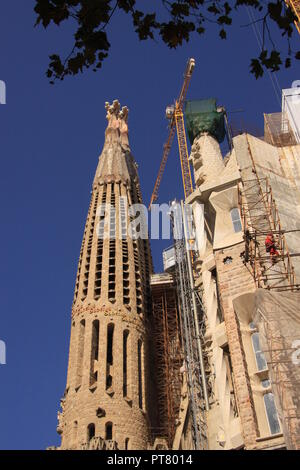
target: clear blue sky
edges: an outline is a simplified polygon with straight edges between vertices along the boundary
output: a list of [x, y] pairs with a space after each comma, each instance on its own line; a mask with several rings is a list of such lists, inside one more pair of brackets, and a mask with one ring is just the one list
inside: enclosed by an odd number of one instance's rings
[[[0, 79], [7, 83], [7, 106], [0, 106], [0, 127], [1, 189], [0, 338], [7, 343], [7, 365], [0, 367], [0, 449], [40, 449], [59, 443], [56, 427], [56, 413], [65, 387], [71, 306], [77, 263], [93, 177], [101, 149], [106, 124], [104, 102], [117, 98], [130, 108], [130, 136], [132, 150], [138, 163], [144, 200], [149, 201], [161, 157], [162, 147], [167, 135], [167, 124], [164, 117], [165, 107], [175, 99], [181, 85], [183, 72], [188, 57], [194, 57], [197, 63], [189, 92], [189, 99], [214, 97], [230, 111], [243, 109], [245, 121], [263, 129], [263, 113], [280, 111], [269, 77], [257, 81], [249, 73], [250, 57], [256, 55], [258, 46], [251, 28], [234, 27], [227, 42], [219, 40], [211, 32], [201, 39], [196, 38], [179, 50], [172, 52], [160, 43], [140, 43], [124, 15], [116, 16], [110, 26], [111, 52], [102, 69], [98, 74], [90, 72], [76, 78], [69, 78], [53, 87], [49, 85], [44, 73], [47, 67], [49, 54], [57, 51], [68, 52], [72, 45], [71, 37], [64, 28], [34, 29], [33, 0], [2, 2], [0, 14]], [[178, 156], [174, 145], [162, 184], [160, 202], [166, 202], [182, 193]], [[282, 88], [289, 88], [293, 80], [300, 79], [299, 64], [277, 75]], [[156, 242], [152, 244], [155, 269], [161, 269], [161, 249], [169, 243]], [[250, 22], [244, 11], [238, 18], [239, 25]]]

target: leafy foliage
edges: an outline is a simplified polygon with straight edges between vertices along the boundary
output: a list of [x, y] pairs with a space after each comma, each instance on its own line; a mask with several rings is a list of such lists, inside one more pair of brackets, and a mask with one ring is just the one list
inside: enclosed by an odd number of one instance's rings
[[[131, 16], [133, 27], [140, 40], [156, 39], [157, 34], [169, 48], [176, 48], [189, 41], [191, 34], [204, 34], [208, 24], [215, 23], [220, 39], [227, 39], [228, 27], [233, 23], [232, 13], [242, 7], [255, 8], [262, 16], [254, 23], [260, 23], [263, 39], [259, 56], [251, 60], [250, 70], [257, 78], [262, 77], [265, 68], [274, 71], [280, 70], [281, 66], [290, 67], [292, 58], [300, 60], [300, 51], [292, 53], [290, 45], [290, 38], [295, 31], [294, 22], [296, 18], [292, 11], [283, 0], [270, 1], [258, 0], [235, 0], [231, 1], [217, 0], [159, 0], [167, 13], [168, 21], [159, 21], [157, 9], [153, 6], [157, 2], [151, 2], [151, 13], [139, 10], [137, 6], [138, 0], [36, 0], [35, 11], [37, 16], [36, 25], [42, 24], [46, 29], [52, 22], [58, 26], [65, 21], [73, 21], [75, 25], [74, 44], [68, 56], [63, 61], [58, 54], [51, 55], [47, 75], [52, 84], [57, 79], [63, 80], [66, 75], [75, 75], [87, 69], [91, 68], [95, 71], [101, 67], [104, 59], [108, 56], [110, 45], [105, 29], [115, 13], [119, 10]], [[271, 36], [269, 26], [270, 21], [275, 22], [285, 39], [287, 46], [287, 52], [283, 55], [276, 49]]]

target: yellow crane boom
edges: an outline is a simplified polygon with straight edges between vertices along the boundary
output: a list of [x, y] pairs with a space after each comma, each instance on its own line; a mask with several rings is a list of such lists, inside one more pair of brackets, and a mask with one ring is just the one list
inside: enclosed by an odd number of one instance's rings
[[156, 201], [158, 197], [158, 192], [168, 157], [173, 141], [175, 135], [175, 131], [177, 131], [178, 144], [179, 150], [185, 198], [193, 191], [192, 181], [188, 157], [188, 153], [186, 137], [183, 114], [183, 108], [187, 93], [188, 88], [195, 65], [195, 59], [189, 58], [184, 75], [184, 80], [179, 97], [176, 101], [174, 106], [167, 107], [166, 114], [168, 119], [170, 119], [169, 134], [168, 139], [163, 149], [163, 155], [150, 202], [149, 209], [151, 208], [152, 203]]

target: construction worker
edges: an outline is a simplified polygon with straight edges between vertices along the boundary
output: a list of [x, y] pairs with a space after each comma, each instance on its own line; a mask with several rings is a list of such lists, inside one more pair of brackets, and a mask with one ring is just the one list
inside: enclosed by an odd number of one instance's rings
[[267, 234], [265, 241], [266, 252], [269, 253], [270, 253], [270, 257], [273, 265], [274, 264], [276, 263], [276, 259], [279, 255], [279, 252], [278, 252], [273, 234], [271, 232]]

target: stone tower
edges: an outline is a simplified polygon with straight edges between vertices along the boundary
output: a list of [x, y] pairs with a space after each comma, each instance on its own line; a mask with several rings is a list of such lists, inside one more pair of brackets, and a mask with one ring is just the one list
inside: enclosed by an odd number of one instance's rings
[[67, 385], [58, 416], [58, 432], [61, 436], [61, 449], [146, 449], [149, 441], [149, 436], [147, 360], [148, 356], [147, 336], [150, 299], [149, 280], [151, 268], [151, 257], [148, 240], [131, 236], [128, 229], [132, 218], [126, 209], [142, 202], [136, 164], [130, 151], [127, 125], [128, 107], [121, 108], [116, 99], [112, 105], [106, 104], [108, 124], [105, 134], [105, 142], [94, 179], [90, 205], [86, 222], [78, 266], [73, 306]]

